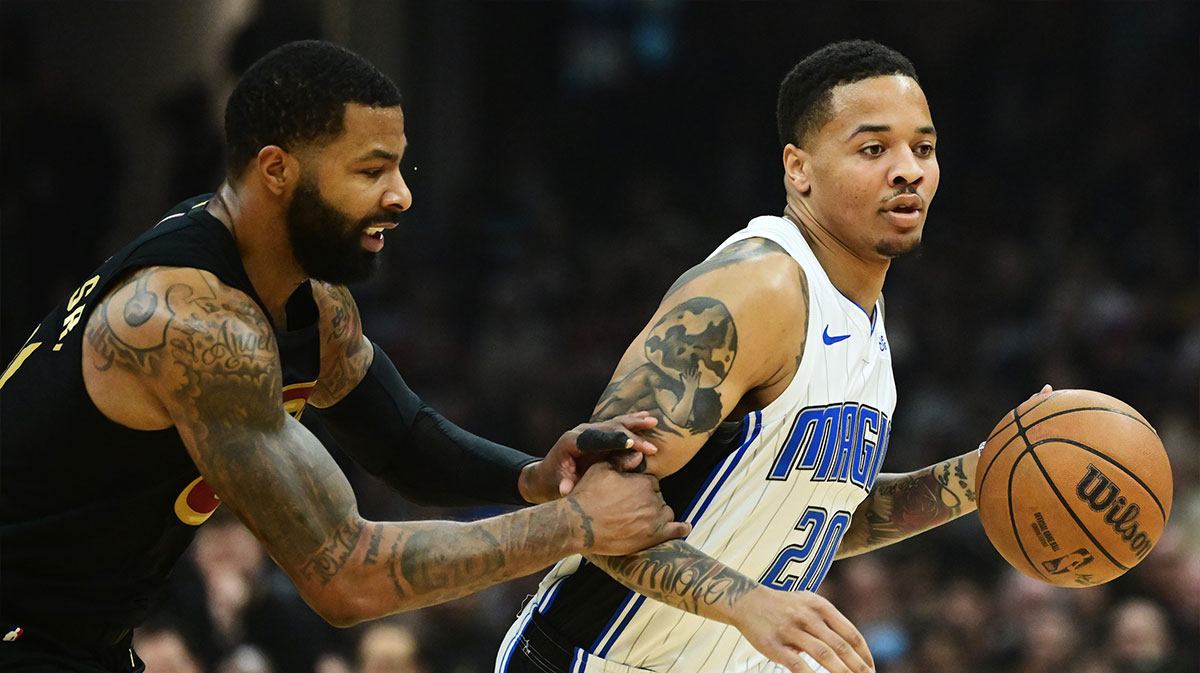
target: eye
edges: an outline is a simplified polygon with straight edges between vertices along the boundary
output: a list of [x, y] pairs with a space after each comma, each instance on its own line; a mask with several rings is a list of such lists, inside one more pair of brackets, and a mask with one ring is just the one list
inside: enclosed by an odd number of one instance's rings
[[918, 146], [915, 150], [916, 155], [922, 157], [930, 157], [935, 154], [936, 150], [934, 145], [926, 143]]
[[360, 173], [369, 177], [373, 178], [377, 178], [383, 174], [383, 169], [379, 168], [374, 168], [370, 169], [361, 170]]
[[883, 154], [885, 150], [884, 146], [880, 144], [873, 144], [864, 147], [858, 151], [869, 156], [879, 156]]

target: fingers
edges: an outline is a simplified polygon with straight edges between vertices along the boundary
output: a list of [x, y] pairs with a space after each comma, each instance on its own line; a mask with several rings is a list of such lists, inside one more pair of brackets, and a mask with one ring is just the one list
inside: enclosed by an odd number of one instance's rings
[[638, 432], [655, 427], [658, 423], [658, 419], [653, 416], [647, 411], [640, 411], [635, 413], [618, 416], [613, 418], [610, 422], [620, 424], [632, 432]]
[[1030, 397], [1031, 400], [1039, 396], [1045, 395], [1049, 394], [1053, 392], [1053, 387], [1049, 384], [1045, 384], [1041, 390]]
[[787, 670], [793, 673], [816, 673], [805, 661], [799, 652], [794, 649], [781, 645], [771, 644], [770, 646], [763, 648], [763, 654], [773, 661], [787, 668]]
[[663, 537], [662, 541], [673, 539], [685, 538], [691, 531], [691, 524], [686, 522], [669, 521], [662, 529]]
[[594, 427], [583, 430], [577, 438], [576, 445], [580, 452], [587, 453], [633, 448], [635, 443], [634, 439], [621, 430], [602, 430]]
[[644, 462], [642, 454], [635, 451], [626, 451], [618, 453], [613, 459], [616, 467], [621, 471], [629, 472], [630, 471], [638, 471], [637, 468]]
[[831, 673], [872, 673], [873, 669], [843, 640], [831, 631], [826, 630], [822, 635], [826, 640], [815, 636], [809, 633], [801, 632], [797, 639], [803, 651]]
[[650, 441], [640, 437], [634, 437], [633, 445], [630, 447], [632, 450], [643, 454], [652, 455], [658, 452], [658, 447]]
[[859, 660], [868, 666], [867, 670], [873, 670], [874, 662], [865, 639], [855, 626], [831, 604], [826, 603], [818, 609], [830, 630], [829, 634], [824, 634], [825, 641], [833, 645], [838, 654], [842, 656], [841, 645], [845, 645], [847, 650], [851, 650], [857, 654]]

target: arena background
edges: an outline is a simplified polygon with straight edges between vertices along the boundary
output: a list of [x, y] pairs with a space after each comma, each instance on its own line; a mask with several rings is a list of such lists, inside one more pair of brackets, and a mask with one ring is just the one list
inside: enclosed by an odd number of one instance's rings
[[[1010, 571], [989, 545], [974, 515], [916, 540], [834, 566], [822, 590], [868, 635], [880, 672], [1146, 673], [1200, 669], [1200, 401], [1200, 223], [1197, 218], [1198, 22], [1195, 3], [1009, 4], [576, 2], [558, 3], [202, 0], [78, 2], [2, 0], [0, 7], [3, 359], [9, 359], [37, 320], [109, 254], [179, 200], [215, 188], [221, 177], [220, 110], [238, 72], [271, 47], [293, 38], [324, 37], [356, 49], [394, 77], [404, 93], [410, 150], [404, 163], [416, 203], [388, 243], [383, 274], [356, 290], [368, 333], [390, 353], [413, 388], [450, 418], [482, 435], [541, 454], [563, 430], [587, 418], [620, 354], [674, 278], [752, 216], [780, 211], [784, 202], [773, 112], [778, 82], [795, 61], [826, 42], [851, 37], [875, 38], [902, 51], [916, 64], [938, 127], [942, 182], [921, 251], [894, 264], [885, 290], [900, 398], [885, 471], [905, 471], [975, 447], [1001, 414], [1042, 386], [1098, 388], [1134, 404], [1157, 426], [1172, 456], [1176, 502], [1167, 535], [1143, 564], [1116, 582], [1086, 590], [1053, 590]], [[237, 521], [218, 515], [205, 528], [138, 643], [153, 672], [490, 671], [496, 645], [538, 576], [387, 621], [387, 628], [331, 629], [314, 617]], [[348, 464], [365, 515], [381, 518], [474, 517], [488, 513], [414, 508]]]

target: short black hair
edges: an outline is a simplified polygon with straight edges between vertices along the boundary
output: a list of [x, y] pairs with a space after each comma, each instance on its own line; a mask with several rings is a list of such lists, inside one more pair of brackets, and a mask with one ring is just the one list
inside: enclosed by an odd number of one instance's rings
[[226, 105], [225, 122], [227, 168], [231, 177], [238, 176], [263, 147], [274, 144], [292, 152], [298, 147], [334, 138], [343, 131], [345, 104], [358, 103], [374, 107], [394, 107], [401, 104], [400, 91], [390, 79], [362, 57], [340, 46], [325, 41], [305, 40], [288, 43], [273, 50], [254, 63], [239, 80]]
[[777, 104], [777, 123], [781, 147], [791, 143], [800, 146], [806, 137], [829, 121], [832, 90], [839, 85], [852, 83], [877, 76], [902, 75], [919, 82], [912, 62], [898, 52], [874, 41], [852, 40], [833, 43], [821, 48], [795, 65], [781, 83]]

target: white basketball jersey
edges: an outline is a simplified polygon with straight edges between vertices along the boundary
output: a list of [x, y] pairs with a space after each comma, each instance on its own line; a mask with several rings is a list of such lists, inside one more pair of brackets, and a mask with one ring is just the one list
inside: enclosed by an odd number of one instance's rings
[[[807, 339], [797, 373], [782, 394], [763, 409], [747, 415], [742, 422], [739, 439], [706, 478], [697, 479], [689, 505], [674, 511], [694, 527], [685, 542], [765, 585], [783, 591], [815, 590], [826, 574], [855, 509], [871, 489], [885, 454], [896, 397], [889, 346], [878, 302], [873, 318], [834, 287], [795, 224], [779, 216], [756, 217], [717, 249], [748, 238], [767, 238], [782, 247], [804, 269], [809, 289]], [[626, 590], [623, 598], [606, 620], [597, 619], [593, 637], [577, 646], [571, 671], [657, 671], [663, 673], [783, 671], [754, 649], [734, 627], [710, 621]], [[527, 605], [502, 646], [495, 671], [500, 672], [532, 611], [558, 622], [574, 619], [572, 610], [586, 612], [590, 601], [571, 594], [571, 605], [561, 598], [582, 566], [595, 572], [594, 566], [574, 556], [559, 563], [542, 582], [538, 592]], [[662, 480], [665, 492], [673, 475]], [[799, 315], [780, 318], [802, 321]], [[572, 634], [587, 632], [573, 627]]]

